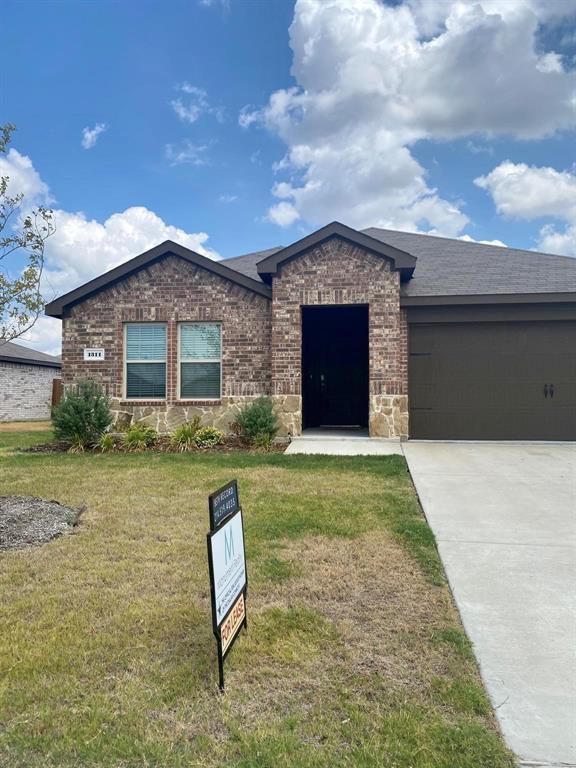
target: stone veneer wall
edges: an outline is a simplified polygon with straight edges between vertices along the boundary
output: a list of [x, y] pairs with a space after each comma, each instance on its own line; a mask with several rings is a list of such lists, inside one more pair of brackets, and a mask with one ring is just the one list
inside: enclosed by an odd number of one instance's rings
[[0, 362], [0, 421], [49, 420], [51, 413], [53, 379], [60, 377], [60, 369], [55, 367], [40, 366], [8, 362]]
[[[261, 395], [270, 393], [270, 303], [268, 299], [174, 256], [168, 256], [127, 278], [72, 307], [63, 321], [63, 364], [62, 375], [64, 387], [81, 378], [92, 378], [101, 382], [112, 401], [117, 424], [141, 421], [149, 424], [161, 432], [170, 431], [196, 414], [201, 415], [203, 423], [226, 429], [242, 405]], [[178, 400], [177, 388], [177, 323], [186, 321], [222, 322], [222, 399], [216, 403], [209, 401]], [[167, 396], [165, 401], [127, 401], [123, 399], [124, 373], [123, 327], [126, 322], [163, 322], [167, 323]], [[105, 348], [105, 360], [85, 362], [82, 355], [85, 347]]]
[[371, 437], [408, 437], [408, 330], [406, 314], [400, 307], [400, 273], [391, 270], [389, 262], [343, 240], [334, 238], [281, 266], [279, 274], [273, 278], [272, 323], [272, 394], [281, 418], [284, 434], [299, 435], [302, 427], [301, 388], [301, 305], [369, 304], [369, 424]]

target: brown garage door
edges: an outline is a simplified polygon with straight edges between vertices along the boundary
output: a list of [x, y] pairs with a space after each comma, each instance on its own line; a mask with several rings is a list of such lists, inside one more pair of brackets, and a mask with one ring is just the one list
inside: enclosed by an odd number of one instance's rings
[[412, 325], [410, 331], [410, 360], [409, 381], [411, 438], [428, 439], [576, 440], [576, 321], [560, 322], [488, 323], [468, 323]]

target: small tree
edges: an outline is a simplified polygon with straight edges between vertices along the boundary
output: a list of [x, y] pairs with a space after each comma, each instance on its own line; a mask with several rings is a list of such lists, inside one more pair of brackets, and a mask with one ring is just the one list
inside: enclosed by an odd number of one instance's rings
[[[55, 230], [52, 210], [42, 206], [27, 211], [24, 205], [24, 195], [20, 193], [15, 195], [9, 195], [9, 176], [2, 176], [0, 180], [0, 340], [11, 340], [21, 335], [33, 326], [42, 310], [44, 303], [40, 290], [40, 284], [44, 263], [44, 245], [46, 240]], [[15, 128], [11, 123], [0, 127], [0, 157], [6, 154], [11, 135]]]
[[108, 398], [104, 394], [102, 388], [96, 381], [86, 380], [79, 383], [67, 390], [60, 404], [54, 409], [52, 417], [54, 432], [57, 439], [76, 450], [82, 450], [89, 446], [98, 444], [103, 433], [109, 428], [113, 419]]

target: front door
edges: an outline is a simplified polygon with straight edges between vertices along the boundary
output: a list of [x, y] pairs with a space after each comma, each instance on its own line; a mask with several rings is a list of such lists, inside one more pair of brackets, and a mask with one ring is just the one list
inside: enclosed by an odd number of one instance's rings
[[368, 358], [368, 307], [361, 305], [302, 307], [302, 367], [303, 389], [303, 428], [320, 427], [362, 428], [368, 425]]

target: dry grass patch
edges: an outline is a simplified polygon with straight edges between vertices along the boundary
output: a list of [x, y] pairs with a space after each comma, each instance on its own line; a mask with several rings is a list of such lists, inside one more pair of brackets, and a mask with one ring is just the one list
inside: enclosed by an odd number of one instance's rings
[[[192, 766], [273, 767], [392, 766], [396, 768], [494, 768], [513, 765], [498, 734], [442, 574], [431, 534], [421, 516], [404, 462], [399, 457], [338, 458], [267, 455], [40, 455], [0, 453], [0, 494], [37, 495], [87, 509], [75, 534], [37, 548], [0, 554], [0, 765], [10, 768], [181, 768]], [[237, 644], [226, 663], [227, 694], [218, 694], [214, 639], [211, 630], [206, 552], [207, 494], [236, 476], [245, 513], [249, 579], [249, 631]]]
[[51, 430], [51, 421], [26, 421], [24, 422], [0, 422], [0, 432], [11, 432], [20, 434], [24, 432], [37, 431], [46, 431]]

